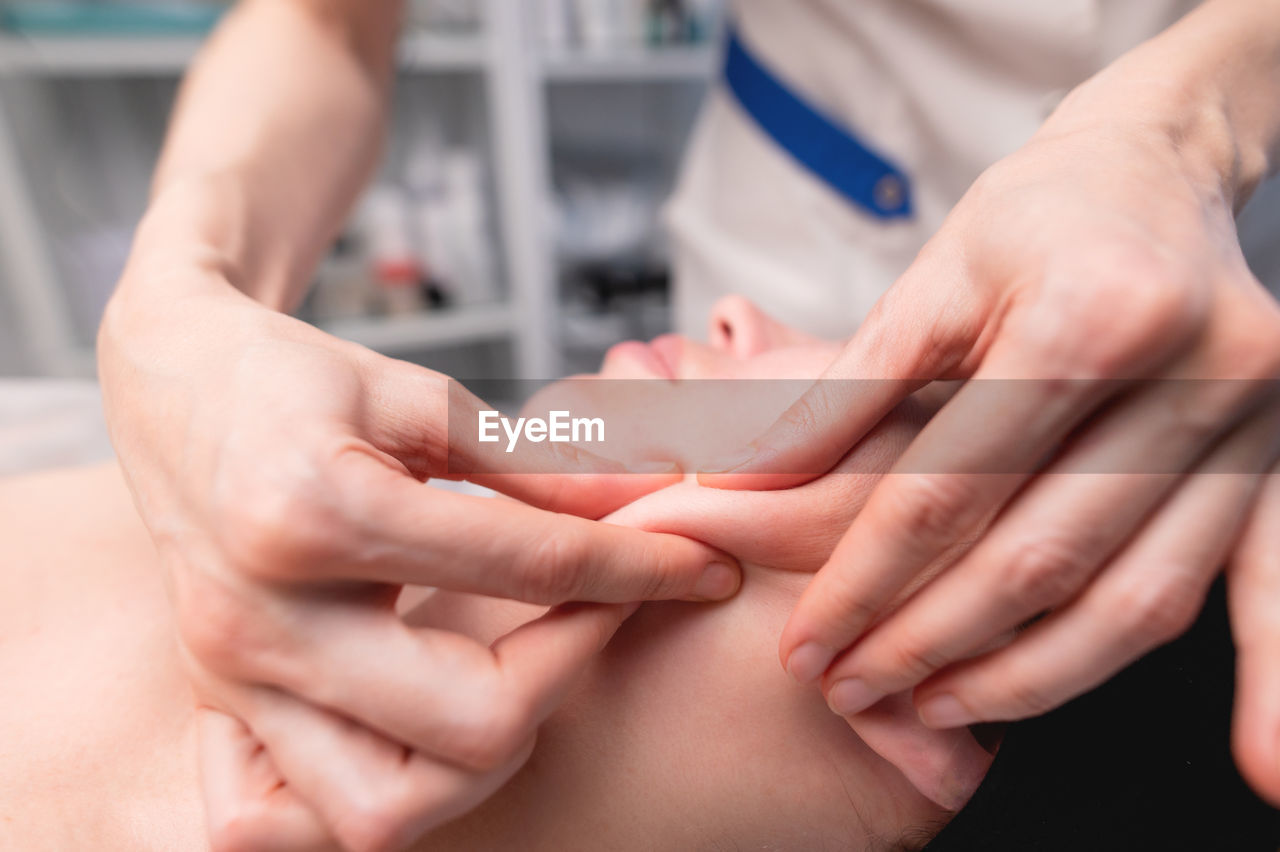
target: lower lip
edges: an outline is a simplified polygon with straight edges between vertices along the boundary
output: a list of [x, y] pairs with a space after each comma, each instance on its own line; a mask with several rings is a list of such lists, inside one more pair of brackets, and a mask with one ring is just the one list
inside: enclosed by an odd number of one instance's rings
[[654, 346], [636, 341], [629, 341], [612, 346], [607, 357], [618, 357], [629, 358], [640, 363], [657, 377], [675, 379], [675, 373], [671, 365], [657, 350]]

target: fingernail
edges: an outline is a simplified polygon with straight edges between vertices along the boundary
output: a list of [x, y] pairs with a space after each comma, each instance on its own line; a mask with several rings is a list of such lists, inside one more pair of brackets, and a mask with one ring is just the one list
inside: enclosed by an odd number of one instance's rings
[[828, 692], [828, 703], [833, 712], [841, 716], [852, 716], [872, 706], [885, 697], [884, 693], [877, 691], [858, 678], [848, 678], [838, 681]]
[[808, 684], [816, 681], [829, 666], [834, 659], [836, 654], [834, 650], [813, 642], [803, 644], [794, 651], [788, 659], [786, 668], [791, 677], [800, 684]]
[[725, 455], [708, 464], [701, 472], [711, 474], [728, 473], [750, 462], [757, 454], [757, 450], [751, 447], [747, 447], [730, 454]]
[[681, 467], [675, 462], [650, 461], [638, 463], [628, 468], [628, 471], [635, 474], [648, 475], [654, 475], [677, 474], [682, 472]]
[[956, 728], [972, 724], [977, 721], [976, 717], [951, 694], [941, 694], [925, 700], [918, 708], [918, 713], [925, 726], [936, 729], [945, 729]]
[[740, 573], [736, 567], [724, 562], [714, 562], [707, 565], [693, 590], [693, 595], [699, 599], [709, 601], [718, 601], [731, 597], [738, 589], [740, 582]]

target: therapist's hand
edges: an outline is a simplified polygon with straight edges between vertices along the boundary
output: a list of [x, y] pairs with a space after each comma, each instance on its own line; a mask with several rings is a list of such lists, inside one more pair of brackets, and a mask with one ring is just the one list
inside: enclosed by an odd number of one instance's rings
[[[846, 717], [913, 685], [921, 717], [936, 728], [1035, 715], [1063, 703], [1189, 627], [1240, 529], [1280, 440], [1274, 380], [1280, 375], [1280, 309], [1246, 267], [1233, 224], [1234, 182], [1195, 154], [1201, 136], [1221, 129], [1187, 124], [1171, 135], [1164, 126], [1115, 117], [1139, 102], [1132, 91], [1114, 93], [1096, 81], [1074, 96], [1027, 146], [990, 169], [974, 184], [906, 273], [895, 283], [820, 382], [738, 460], [702, 481], [722, 487], [788, 487], [830, 469], [905, 395], [934, 379], [969, 379], [919, 436], [875, 492], [798, 604], [781, 638], [781, 658], [797, 680], [820, 683], [832, 708]], [[885, 607], [930, 566], [955, 561], [892, 614]], [[1274, 661], [1241, 670], [1276, 695], [1280, 672]], [[1272, 702], [1252, 736], [1280, 729], [1280, 703]], [[1011, 642], [1012, 630], [1047, 612]], [[1246, 633], [1265, 620], [1236, 625]]]
[[[473, 806], [499, 786], [527, 757], [537, 726], [637, 600], [667, 598], [718, 600], [735, 593], [740, 574], [733, 560], [697, 542], [588, 521], [680, 478], [677, 472], [639, 475], [561, 445], [542, 444], [546, 474], [503, 473], [507, 457], [499, 445], [474, 443], [474, 432], [447, 429], [448, 410], [469, 412], [456, 422], [472, 423], [482, 403], [430, 370], [387, 359], [262, 306], [229, 285], [215, 259], [173, 258], [145, 234], [100, 334], [100, 363], [111, 433], [138, 507], [158, 546], [174, 602], [184, 659], [206, 715], [206, 774], [223, 780], [238, 771], [238, 784], [220, 783], [208, 799], [217, 848], [299, 848], [307, 837], [332, 835], [352, 850], [394, 847]], [[488, 647], [452, 633], [407, 627], [394, 610], [401, 583], [431, 586], [553, 605], [571, 601], [599, 602], [560, 609]], [[462, 496], [426, 486], [424, 480], [460, 466], [488, 473], [475, 478], [524, 502]]]

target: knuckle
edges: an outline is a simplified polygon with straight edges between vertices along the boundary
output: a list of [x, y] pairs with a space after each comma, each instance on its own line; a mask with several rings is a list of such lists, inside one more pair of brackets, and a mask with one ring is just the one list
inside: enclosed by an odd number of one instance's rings
[[1205, 446], [1223, 434], [1225, 425], [1236, 422], [1242, 411], [1247, 409], [1251, 398], [1257, 394], [1258, 389], [1251, 381], [1232, 380], [1224, 381], [1193, 381], [1189, 383], [1178, 382], [1169, 394], [1171, 401], [1167, 408], [1167, 425], [1173, 436], [1185, 445]]
[[1177, 332], [1188, 333], [1205, 321], [1208, 307], [1199, 296], [1199, 288], [1190, 286], [1185, 275], [1151, 256], [1144, 255], [1140, 258], [1131, 257], [1107, 279], [1107, 301], [1146, 328], [1161, 333]]
[[908, 635], [901, 639], [891, 652], [890, 662], [893, 667], [891, 671], [896, 681], [915, 683], [942, 668], [950, 661], [935, 647], [918, 636]]
[[437, 816], [450, 793], [430, 784], [423, 785], [421, 773], [422, 759], [407, 749], [397, 764], [350, 791], [332, 816], [333, 832], [344, 848], [356, 852], [390, 852], [407, 848], [440, 820]]
[[1172, 568], [1160, 581], [1132, 582], [1114, 602], [1116, 615], [1133, 641], [1143, 646], [1163, 644], [1177, 638], [1189, 628], [1199, 613], [1203, 600], [1203, 592], [1185, 571]]
[[1153, 251], [1126, 246], [1114, 247], [1098, 256], [1104, 266], [1093, 270], [1091, 291], [1095, 310], [1122, 313], [1122, 319], [1141, 327], [1163, 333], [1174, 331], [1186, 333], [1206, 320], [1209, 311], [1204, 288], [1196, 285], [1182, 265]]
[[582, 567], [586, 564], [589, 545], [585, 531], [577, 524], [562, 524], [541, 533], [516, 561], [514, 571], [522, 591], [521, 599], [527, 602], [553, 605], [573, 599], [579, 591], [582, 583]]
[[930, 541], [945, 540], [957, 533], [966, 514], [966, 509], [973, 504], [974, 492], [962, 476], [955, 474], [917, 474], [902, 477], [888, 493], [891, 497], [886, 509], [892, 525], [915, 537]]
[[299, 644], [287, 616], [283, 618], [276, 603], [263, 597], [261, 590], [245, 584], [213, 577], [198, 571], [175, 572], [174, 592], [175, 618], [178, 636], [188, 661], [200, 669], [231, 680], [269, 681], [283, 685], [317, 682], [318, 668]]
[[467, 711], [452, 727], [450, 742], [450, 757], [456, 762], [474, 771], [487, 772], [499, 769], [512, 759], [526, 740], [531, 726], [530, 715], [522, 704], [507, 694], [497, 685], [481, 692], [474, 701], [468, 702]]
[[230, 812], [224, 812], [210, 818], [208, 829], [211, 852], [247, 852], [260, 848], [264, 841], [267, 828], [262, 811], [257, 807], [240, 805]]
[[642, 563], [648, 567], [646, 573], [637, 577], [632, 595], [640, 600], [663, 600], [679, 596], [692, 587], [696, 574], [689, 571], [690, 563], [682, 559], [672, 550], [659, 550]]
[[802, 436], [810, 436], [824, 432], [824, 425], [830, 422], [832, 413], [830, 403], [823, 394], [812, 392], [804, 395], [793, 404], [784, 415], [785, 422], [790, 430]]
[[831, 574], [829, 579], [825, 579], [823, 613], [830, 622], [828, 628], [834, 627], [846, 634], [860, 632], [873, 622], [880, 614], [881, 602], [872, 598], [864, 587], [846, 569]]
[[1030, 344], [1051, 367], [1070, 371], [1072, 377], [1091, 379], [1111, 378], [1130, 371], [1152, 356], [1153, 351], [1173, 346], [1193, 335], [1207, 323], [1208, 306], [1203, 287], [1197, 286], [1186, 273], [1154, 253], [1126, 247], [1103, 249], [1082, 267], [1077, 267], [1063, 282], [1070, 292], [1053, 294], [1053, 309], [1035, 329]]
[[179, 632], [185, 647], [198, 662], [214, 672], [225, 675], [245, 673], [264, 644], [263, 629], [242, 598], [224, 585], [199, 575], [184, 577], [177, 585], [176, 610]]
[[1039, 716], [1054, 709], [1059, 702], [1041, 684], [1023, 679], [1013, 679], [1001, 685], [1004, 695], [999, 703], [1008, 710], [997, 715], [999, 719], [1018, 719]]
[[660, 537], [656, 534], [646, 534], [646, 539], [634, 552], [634, 557], [627, 556], [628, 561], [634, 558], [635, 564], [643, 567], [643, 571], [632, 571], [628, 579], [628, 594], [636, 600], [659, 600], [678, 596], [691, 586], [699, 571], [705, 564], [705, 558], [690, 559], [696, 546], [685, 540], [672, 537]]
[[1280, 378], [1280, 312], [1267, 304], [1259, 316], [1247, 318], [1234, 329], [1230, 338], [1224, 342], [1226, 349], [1221, 358], [1222, 363], [1229, 366], [1236, 377], [1244, 379], [1265, 380]]
[[1266, 354], [1264, 378], [1275, 378], [1280, 377], [1280, 306], [1274, 300], [1265, 300], [1262, 309], [1263, 317], [1259, 322], [1259, 338], [1258, 348]]
[[1038, 538], [1016, 545], [1006, 560], [1000, 589], [1006, 600], [1015, 605], [1037, 612], [1065, 600], [1076, 591], [1083, 569], [1083, 562], [1075, 546], [1051, 538]]
[[404, 836], [417, 815], [412, 808], [406, 808], [404, 797], [400, 795], [389, 795], [382, 784], [377, 791], [379, 795], [363, 794], [358, 801], [348, 802], [342, 813], [335, 821], [334, 829], [344, 847], [352, 852], [390, 852], [404, 846]]
[[304, 578], [317, 561], [332, 553], [342, 539], [342, 517], [332, 499], [332, 490], [324, 486], [321, 476], [314, 469], [305, 471], [291, 470], [268, 471], [240, 477], [234, 487], [222, 487], [215, 509], [220, 542], [233, 567], [249, 576], [267, 580], [290, 580]]

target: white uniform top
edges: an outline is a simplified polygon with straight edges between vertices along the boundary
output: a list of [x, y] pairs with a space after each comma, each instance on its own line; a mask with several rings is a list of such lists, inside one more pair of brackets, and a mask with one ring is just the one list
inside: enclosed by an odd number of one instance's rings
[[781, 320], [812, 333], [837, 338], [849, 335], [884, 291], [905, 269], [980, 171], [1025, 143], [1067, 91], [1137, 44], [1166, 28], [1197, 3], [1185, 0], [731, 0], [731, 14], [743, 42], [778, 79], [904, 171], [912, 183], [914, 217], [882, 220], [854, 206], [795, 160], [759, 127], [720, 80], [712, 89], [696, 129], [676, 191], [665, 213], [674, 255], [676, 324], [681, 332], [702, 336], [711, 303], [731, 291], [748, 296]]

